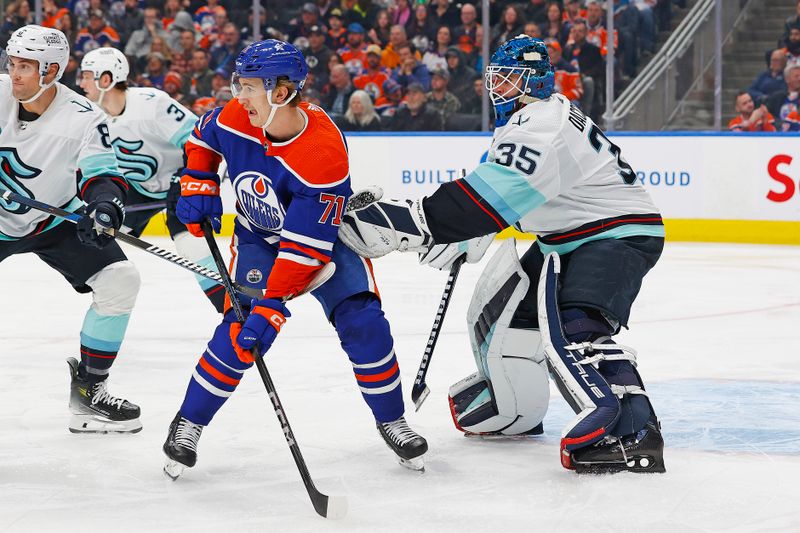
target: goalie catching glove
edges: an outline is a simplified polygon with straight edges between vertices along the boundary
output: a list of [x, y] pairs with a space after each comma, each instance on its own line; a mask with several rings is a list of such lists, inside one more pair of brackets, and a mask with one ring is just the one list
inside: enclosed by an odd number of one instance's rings
[[426, 252], [433, 242], [426, 220], [422, 205], [423, 198], [415, 200], [381, 200], [383, 191], [376, 186], [356, 192], [348, 201], [348, 206], [339, 231], [339, 238], [350, 248], [363, 257], [373, 258], [382, 256], [394, 251]]
[[426, 265], [439, 270], [450, 270], [455, 263], [459, 258], [464, 257], [466, 262], [472, 264], [479, 262], [485, 254], [497, 234], [493, 233], [488, 235], [473, 238], [469, 240], [456, 243], [442, 244], [434, 244], [430, 249], [425, 252], [420, 253], [420, 257], [419, 261], [421, 265]]

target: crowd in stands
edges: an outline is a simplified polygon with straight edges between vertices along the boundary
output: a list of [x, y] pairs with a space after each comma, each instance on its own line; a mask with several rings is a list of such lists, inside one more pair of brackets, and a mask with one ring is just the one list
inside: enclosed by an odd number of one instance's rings
[[[482, 23], [479, 3], [454, 3], [449, 0], [318, 0], [301, 4], [296, 0], [262, 1], [257, 14], [261, 37], [283, 39], [295, 44], [305, 53], [310, 72], [302, 98], [325, 108], [344, 130], [426, 131], [479, 129], [483, 94], [481, 42], [487, 31], [492, 51], [504, 41], [522, 33], [546, 40], [556, 69], [556, 88], [595, 118], [602, 112], [607, 49], [606, 4], [613, 4], [615, 68], [623, 85], [633, 77], [643, 62], [655, 52], [656, 31], [669, 29], [674, 5], [685, 6], [685, 0], [520, 0], [491, 0], [489, 24]], [[76, 89], [81, 56], [96, 47], [113, 46], [123, 50], [131, 65], [130, 85], [159, 87], [200, 114], [231, 99], [229, 83], [236, 56], [252, 39], [253, 13], [252, 0], [43, 0], [42, 25], [62, 29], [72, 44], [71, 61], [61, 82]], [[16, 28], [34, 22], [33, 0], [12, 0], [7, 6], [0, 39], [2, 47]], [[787, 43], [792, 43], [793, 26], [787, 35]], [[796, 36], [800, 46], [800, 28]]]
[[[800, 0], [796, 0], [796, 13], [786, 20], [776, 48], [768, 51], [765, 56], [767, 60], [767, 69], [759, 74], [748, 89], [740, 90], [736, 95], [734, 105], [738, 115], [729, 122], [729, 130], [737, 132], [755, 132], [800, 131]], [[776, 36], [780, 30], [776, 28]]]

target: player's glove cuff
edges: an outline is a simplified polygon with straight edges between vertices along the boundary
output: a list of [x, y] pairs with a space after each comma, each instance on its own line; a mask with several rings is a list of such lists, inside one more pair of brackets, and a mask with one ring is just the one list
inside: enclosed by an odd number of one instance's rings
[[189, 169], [185, 169], [180, 179], [181, 191], [181, 196], [193, 196], [197, 195], [208, 196], [219, 196], [220, 192], [219, 188], [220, 184], [220, 179], [218, 175], [214, 173], [194, 170]]

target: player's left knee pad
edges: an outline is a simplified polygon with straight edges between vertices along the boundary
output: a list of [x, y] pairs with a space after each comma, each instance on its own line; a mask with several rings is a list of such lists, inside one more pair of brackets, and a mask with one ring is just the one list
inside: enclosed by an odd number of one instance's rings
[[[647, 416], [652, 412], [646, 399], [641, 380], [635, 368], [635, 352], [630, 348], [613, 343], [609, 335], [614, 332], [602, 316], [592, 316], [581, 308], [558, 310], [558, 276], [561, 268], [558, 254], [552, 253], [546, 257], [538, 289], [539, 320], [543, 335], [547, 360], [559, 390], [578, 416], [564, 430], [561, 443], [563, 461], [569, 461], [571, 451], [594, 443], [609, 435], [617, 435], [622, 417], [631, 417], [631, 397], [638, 397], [633, 406], [646, 404]], [[644, 411], [638, 407], [632, 410], [639, 412]]]
[[100, 315], [121, 315], [130, 313], [135, 303], [141, 283], [139, 274], [132, 261], [126, 260], [110, 264], [88, 279], [86, 283], [93, 291], [93, 308]]
[[539, 330], [509, 328], [514, 313], [529, 287], [529, 279], [522, 269], [517, 256], [513, 239], [507, 239], [487, 265], [476, 286], [468, 312], [468, 329], [478, 372], [453, 385], [450, 389], [451, 412], [457, 428], [469, 433], [513, 435], [532, 432], [540, 425], [546, 413], [549, 399], [549, 385]]

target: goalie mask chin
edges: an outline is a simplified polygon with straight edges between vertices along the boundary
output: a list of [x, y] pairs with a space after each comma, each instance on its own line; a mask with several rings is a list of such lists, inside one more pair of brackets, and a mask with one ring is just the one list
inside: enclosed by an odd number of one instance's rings
[[527, 292], [530, 282], [523, 270], [517, 256], [514, 239], [507, 239], [488, 263], [476, 286], [468, 312], [468, 326], [472, 348], [478, 371], [450, 387], [449, 398], [451, 412], [456, 428], [469, 434], [503, 435], [537, 434], [542, 432], [541, 424], [547, 410], [549, 399], [549, 385], [542, 340], [538, 330], [510, 328], [510, 323], [518, 305]]

